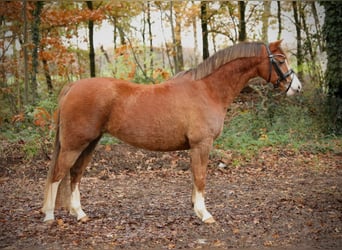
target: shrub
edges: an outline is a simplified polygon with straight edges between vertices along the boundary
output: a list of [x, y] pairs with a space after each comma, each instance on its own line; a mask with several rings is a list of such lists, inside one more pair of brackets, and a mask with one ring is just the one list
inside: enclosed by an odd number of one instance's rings
[[[216, 147], [226, 149], [232, 149], [246, 155], [254, 155], [261, 147], [289, 147], [296, 150], [304, 149], [325, 152], [332, 149], [331, 144], [323, 142], [328, 138], [332, 136], [327, 116], [323, 111], [326, 107], [321, 102], [322, 96], [319, 98], [313, 95], [303, 95], [292, 98], [284, 98], [274, 94], [264, 97], [264, 101], [257, 101], [256, 105], [249, 105], [248, 110], [241, 110], [241, 108], [230, 110], [227, 115], [230, 122], [225, 124], [222, 134], [216, 142]], [[231, 117], [234, 113], [235, 117]]]

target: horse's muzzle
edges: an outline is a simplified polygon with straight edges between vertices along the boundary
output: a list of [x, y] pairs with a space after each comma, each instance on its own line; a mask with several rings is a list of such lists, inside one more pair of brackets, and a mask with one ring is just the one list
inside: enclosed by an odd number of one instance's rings
[[302, 85], [295, 73], [292, 73], [291, 77], [291, 81], [288, 87], [287, 88], [286, 94], [287, 96], [291, 96], [295, 94], [300, 92], [302, 89]]

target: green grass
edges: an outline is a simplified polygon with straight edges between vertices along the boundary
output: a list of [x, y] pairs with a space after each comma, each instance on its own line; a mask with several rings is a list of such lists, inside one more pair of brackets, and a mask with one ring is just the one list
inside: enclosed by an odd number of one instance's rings
[[108, 134], [104, 134], [101, 139], [100, 138], [99, 144], [104, 145], [115, 145], [120, 143], [120, 140]]
[[[225, 124], [222, 134], [215, 142], [215, 147], [224, 150], [233, 150], [245, 156], [254, 156], [261, 148], [268, 147], [285, 147], [295, 150], [307, 150], [316, 153], [325, 153], [329, 151], [334, 151], [341, 147], [340, 143], [342, 138], [327, 133], [327, 121], [320, 111], [313, 111], [312, 105], [305, 105], [301, 102], [289, 102], [285, 99], [278, 101], [270, 100], [265, 109], [259, 105], [246, 111], [240, 111], [238, 115], [230, 118], [230, 122]], [[236, 110], [233, 112], [228, 112], [228, 118], [232, 113], [236, 114]]]

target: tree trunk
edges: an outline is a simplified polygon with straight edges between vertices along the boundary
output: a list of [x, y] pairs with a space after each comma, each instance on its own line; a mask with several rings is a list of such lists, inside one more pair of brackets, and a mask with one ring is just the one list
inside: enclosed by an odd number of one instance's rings
[[321, 2], [325, 9], [326, 14], [324, 23], [323, 32], [326, 44], [326, 49], [328, 62], [326, 72], [326, 80], [327, 84], [328, 92], [330, 96], [334, 96], [342, 99], [342, 69], [340, 51], [342, 47], [342, 19], [340, 18], [342, 14], [342, 2], [326, 1], [328, 2]]
[[147, 52], [146, 53], [147, 48], [146, 43], [146, 36], [145, 38], [146, 29], [147, 15], [148, 10], [149, 6], [148, 3], [143, 2], [141, 5], [142, 5], [143, 13], [142, 27], [142, 31], [141, 31], [143, 47], [144, 51], [142, 57], [143, 64], [143, 68], [144, 72], [147, 72]]
[[245, 41], [247, 37], [246, 34], [246, 26], [245, 13], [246, 5], [244, 1], [240, 1], [238, 2], [240, 18], [239, 27], [239, 36], [238, 40], [241, 41]]
[[22, 43], [24, 58], [24, 104], [28, 104], [29, 98], [29, 82], [28, 63], [28, 49], [27, 51], [28, 40], [27, 15], [27, 0], [23, 0], [23, 9], [22, 11], [24, 23], [23, 37], [23, 45]]
[[37, 81], [37, 76], [39, 63], [38, 58], [38, 50], [40, 42], [40, 16], [44, 3], [45, 2], [37, 1], [39, 2], [35, 2], [35, 8], [33, 12], [33, 17], [34, 19], [32, 25], [32, 41], [34, 46], [32, 52], [32, 67], [31, 84], [32, 102], [35, 103], [37, 98], [38, 98]]
[[110, 64], [111, 62], [109, 56], [107, 52], [104, 48], [102, 44], [100, 48], [100, 49], [103, 54], [105, 57], [107, 63]]
[[269, 24], [268, 24], [270, 16], [270, 12], [271, 2], [269, 1], [264, 1], [264, 11], [262, 15], [262, 37], [261, 39], [262, 41], [267, 43], [268, 41], [268, 30]]
[[[306, 19], [305, 11], [305, 7], [303, 6], [300, 10], [299, 9], [302, 26], [306, 36], [305, 41], [306, 46], [304, 47], [303, 51], [305, 54], [309, 54], [309, 59], [303, 58], [303, 60], [305, 60], [307, 65], [309, 66], [307, 70], [312, 79], [319, 83], [321, 87], [323, 83], [323, 76], [321, 68], [317, 62], [317, 51], [317, 47], [318, 47], [315, 42], [315, 38], [316, 36], [317, 40], [321, 40], [321, 38], [317, 37], [319, 33], [321, 32], [316, 30], [315, 34], [312, 34], [307, 24]], [[313, 6], [311, 5], [306, 5], [309, 6]]]
[[[292, 2], [294, 15], [296, 32], [297, 48], [297, 60], [298, 74], [299, 78], [302, 78], [302, 69], [303, 61], [302, 44], [301, 29], [301, 25], [300, 21], [299, 14], [298, 6], [296, 1], [294, 1]], [[298, 2], [299, 6], [300, 9], [300, 2]]]
[[43, 64], [44, 73], [46, 81], [48, 92], [51, 96], [53, 93], [53, 89], [52, 80], [49, 68], [47, 61], [47, 60], [44, 59], [42, 60]]
[[324, 1], [321, 2], [325, 9], [325, 17], [323, 29], [323, 34], [325, 39], [326, 45], [327, 58], [328, 60], [325, 78], [326, 82], [326, 87], [328, 90], [328, 97], [329, 111], [332, 118], [331, 126], [335, 134], [342, 134], [342, 67], [341, 63], [340, 50], [342, 47], [342, 21], [341, 17], [342, 13], [342, 2]]
[[203, 60], [209, 57], [209, 50], [208, 33], [207, 14], [208, 4], [206, 1], [202, 1], [201, 4], [201, 21], [202, 35], [202, 39], [203, 47], [202, 54]]
[[[197, 30], [197, 18], [195, 18], [197, 17], [193, 18], [192, 23], [193, 32], [194, 44], [193, 55], [194, 53], [194, 60], [193, 64], [194, 66], [198, 65], [198, 61], [197, 52], [198, 47]], [[195, 4], [194, 0], [193, 2], [192, 0], [192, 4]]]
[[[175, 8], [175, 41], [176, 51], [177, 63], [177, 67], [178, 71], [176, 71], [176, 73], [182, 71], [184, 68], [183, 51], [181, 39], [181, 22], [182, 18], [180, 14], [180, 7], [182, 6], [177, 6], [177, 8]], [[179, 2], [175, 4], [181, 4], [183, 3]]]
[[171, 54], [173, 59], [173, 63], [175, 71], [174, 73], [177, 74], [175, 73], [179, 72], [177, 66], [177, 59], [175, 51], [175, 35], [173, 19], [173, 3], [171, 0], [170, 5], [170, 14], [169, 18], [171, 27], [171, 31], [173, 44], [172, 43], [170, 50], [171, 48]]
[[[170, 21], [172, 37], [173, 42], [172, 49], [172, 54], [174, 63], [175, 73], [177, 73], [181, 71], [183, 67], [182, 56], [182, 48], [180, 38], [181, 38], [180, 34], [181, 30], [180, 25], [180, 21], [177, 15], [176, 10], [174, 15], [174, 12], [175, 8], [174, 9], [174, 4], [171, 0], [170, 5]], [[175, 15], [175, 25], [174, 22], [174, 17]]]
[[[94, 77], [96, 76], [95, 69], [95, 57], [94, 42], [93, 38], [94, 30], [94, 22], [93, 20], [89, 20], [88, 22], [89, 40], [89, 51], [90, 69], [90, 77]], [[87, 1], [87, 6], [89, 10], [93, 10], [93, 2], [91, 1]]]
[[277, 11], [278, 27], [278, 32], [277, 39], [280, 40], [282, 35], [282, 26], [281, 11], [281, 1], [277, 1]]
[[154, 76], [153, 75], [153, 69], [154, 65], [153, 56], [154, 49], [153, 48], [153, 41], [152, 30], [151, 13], [151, 9], [150, 2], [147, 2], [147, 22], [148, 26], [149, 40], [149, 49], [150, 71], [151, 72], [150, 77]]
[[317, 41], [320, 51], [324, 50], [323, 49], [323, 44], [322, 33], [320, 24], [315, 2], [312, 2], [311, 5], [312, 12], [315, 22], [315, 26], [318, 37]]

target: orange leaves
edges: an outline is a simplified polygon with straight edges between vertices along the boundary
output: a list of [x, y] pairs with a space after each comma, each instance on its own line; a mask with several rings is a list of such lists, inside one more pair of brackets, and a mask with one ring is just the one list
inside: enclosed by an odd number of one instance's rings
[[136, 64], [133, 60], [130, 55], [130, 49], [129, 45], [121, 45], [115, 49], [115, 59], [116, 61], [120, 61], [125, 67], [124, 69], [117, 69], [117, 73], [116, 77], [122, 79], [127, 80], [131, 80], [134, 78], [136, 71]]
[[22, 112], [18, 114], [13, 116], [12, 119], [12, 123], [23, 122], [25, 120], [25, 116], [23, 112]]
[[170, 78], [170, 73], [164, 69], [160, 68], [156, 68], [153, 73], [153, 78], [157, 80], [155, 81], [158, 82], [158, 83], [166, 80]]
[[[23, 9], [23, 5], [22, 1], [0, 1], [0, 15], [1, 17], [5, 17], [5, 20], [10, 21], [15, 21], [22, 20], [23, 12], [22, 14]], [[32, 17], [31, 13], [33, 9], [33, 4], [32, 2], [28, 2], [26, 7], [27, 9], [26, 14], [28, 19], [31, 19]]]
[[51, 116], [46, 109], [42, 108], [43, 107], [39, 107], [35, 109], [34, 114], [34, 124], [39, 127], [45, 127], [50, 120], [51, 120]]
[[33, 114], [34, 118], [33, 121], [34, 125], [43, 129], [45, 128], [52, 129], [52, 125], [56, 122], [57, 118], [57, 110], [55, 110], [52, 114], [48, 112], [45, 108], [41, 107], [36, 107]]
[[99, 8], [94, 10], [90, 10], [86, 8], [74, 8], [68, 9], [52, 8], [45, 11], [42, 16], [42, 21], [43, 19], [44, 23], [49, 25], [50, 26], [63, 26], [76, 25], [90, 20], [95, 21], [100, 21], [104, 19], [105, 17], [105, 11], [103, 8]]
[[129, 54], [129, 45], [123, 44], [125, 45], [122, 45], [116, 48], [115, 51], [115, 55], [118, 56], [123, 55], [128, 56]]

